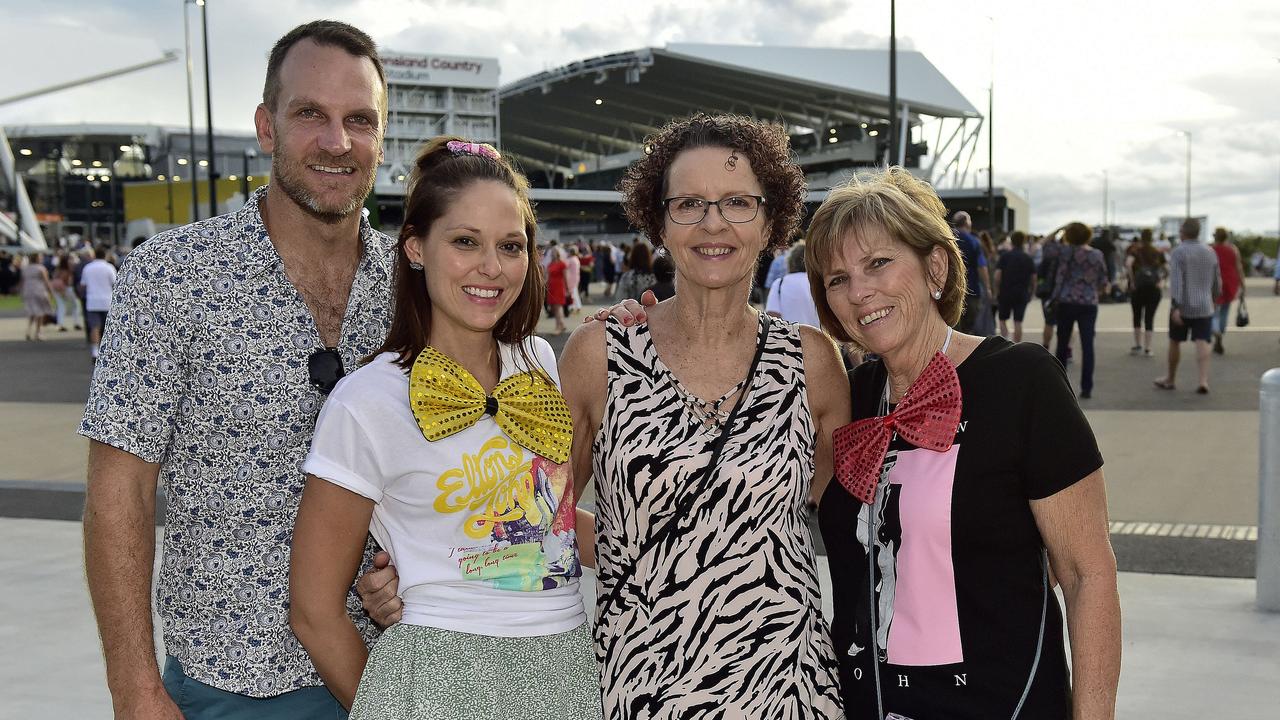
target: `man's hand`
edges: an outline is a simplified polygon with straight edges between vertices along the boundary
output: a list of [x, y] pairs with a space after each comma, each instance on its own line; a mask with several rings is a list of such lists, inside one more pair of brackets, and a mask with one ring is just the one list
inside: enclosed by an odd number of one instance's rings
[[184, 716], [162, 685], [147, 692], [142, 692], [115, 703], [114, 716], [117, 720], [184, 720]]
[[380, 628], [385, 629], [402, 620], [403, 604], [398, 595], [398, 574], [394, 566], [390, 564], [390, 555], [384, 551], [379, 551], [375, 556], [373, 569], [363, 575], [357, 580], [356, 588], [361, 598], [363, 607], [370, 617]]
[[1175, 308], [1171, 311], [1170, 318], [1170, 322], [1174, 325], [1180, 326], [1183, 325], [1182, 317], [1179, 309]]
[[658, 303], [656, 296], [651, 290], [647, 290], [642, 294], [640, 303], [628, 298], [608, 308], [602, 308], [592, 315], [584, 317], [584, 323], [595, 321], [605, 321], [611, 315], [617, 318], [625, 326], [646, 322], [648, 318], [643, 308], [652, 307]]

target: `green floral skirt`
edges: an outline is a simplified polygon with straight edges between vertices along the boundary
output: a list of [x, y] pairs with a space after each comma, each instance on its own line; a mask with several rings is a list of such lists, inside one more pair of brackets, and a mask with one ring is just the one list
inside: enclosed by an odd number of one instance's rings
[[574, 630], [555, 635], [517, 638], [484, 636], [420, 626], [397, 624], [384, 632], [371, 651], [350, 715], [350, 720], [446, 720], [500, 718], [544, 717], [562, 720], [596, 720], [601, 717], [599, 683], [589, 626], [585, 623]]

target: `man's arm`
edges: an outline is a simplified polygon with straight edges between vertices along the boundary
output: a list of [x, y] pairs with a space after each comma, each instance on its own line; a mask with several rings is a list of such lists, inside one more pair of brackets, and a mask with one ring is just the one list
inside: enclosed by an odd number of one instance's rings
[[108, 684], [117, 718], [182, 718], [181, 713], [164, 688], [156, 659], [151, 594], [155, 546], [155, 498], [160, 466], [100, 442], [91, 440], [83, 527], [86, 577], [103, 647]]

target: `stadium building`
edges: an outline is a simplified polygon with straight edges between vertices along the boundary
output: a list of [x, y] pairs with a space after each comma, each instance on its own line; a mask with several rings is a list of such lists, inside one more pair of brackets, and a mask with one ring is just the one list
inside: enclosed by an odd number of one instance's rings
[[[377, 224], [392, 231], [401, 223], [404, 186], [420, 143], [445, 132], [496, 144], [529, 174], [541, 223], [549, 235], [630, 236], [614, 187], [627, 165], [643, 153], [643, 139], [671, 118], [698, 112], [737, 113], [784, 123], [808, 182], [810, 204], [821, 202], [830, 188], [862, 169], [884, 164], [894, 143], [905, 167], [933, 184], [950, 208], [970, 211], [977, 227], [1028, 228], [1028, 206], [1022, 198], [997, 186], [992, 209], [977, 173], [983, 116], [921, 52], [898, 52], [898, 104], [889, 108], [887, 51], [875, 50], [688, 44], [673, 44], [588, 58], [501, 85], [497, 59], [384, 51], [390, 109], [382, 163], [369, 206]], [[6, 127], [38, 218], [54, 238], [73, 232], [104, 242], [127, 242], [149, 221], [158, 229], [208, 215], [203, 134], [198, 129], [193, 153], [186, 129], [136, 125], [79, 125]], [[270, 159], [253, 155], [257, 145], [251, 133], [217, 133], [215, 140], [219, 211], [237, 208], [247, 190], [265, 181]], [[194, 216], [189, 179], [200, 180]], [[889, 137], [889, 117], [899, 117], [899, 136]]]

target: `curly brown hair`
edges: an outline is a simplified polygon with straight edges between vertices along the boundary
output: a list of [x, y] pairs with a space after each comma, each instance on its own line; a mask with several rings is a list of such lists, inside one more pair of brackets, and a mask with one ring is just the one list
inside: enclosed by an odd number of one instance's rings
[[630, 166], [617, 186], [624, 197], [622, 204], [628, 220], [656, 245], [662, 244], [666, 213], [663, 205], [669, 168], [681, 151], [703, 147], [724, 147], [740, 153], [748, 159], [752, 170], [761, 183], [765, 200], [764, 209], [768, 226], [767, 250], [787, 247], [798, 229], [803, 215], [806, 190], [804, 174], [790, 156], [789, 138], [783, 126], [736, 115], [710, 115], [699, 113], [690, 117], [671, 121], [657, 133], [646, 137], [644, 143], [645, 155]]

